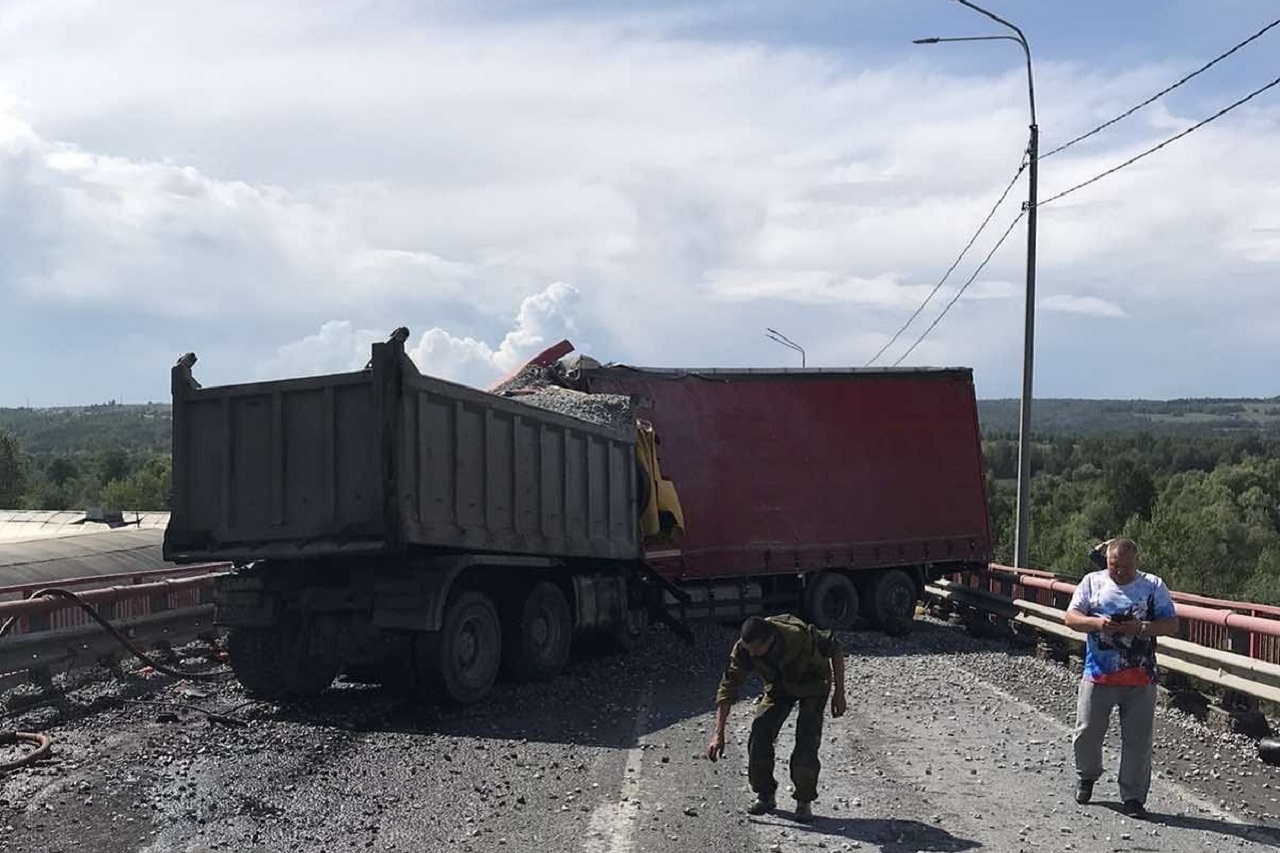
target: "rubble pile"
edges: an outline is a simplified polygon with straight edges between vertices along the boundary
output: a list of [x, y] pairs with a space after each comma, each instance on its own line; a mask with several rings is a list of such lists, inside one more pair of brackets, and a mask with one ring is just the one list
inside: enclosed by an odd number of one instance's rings
[[629, 395], [589, 394], [566, 387], [562, 384], [556, 368], [530, 365], [497, 387], [494, 392], [525, 404], [615, 430], [634, 430], [636, 420], [634, 407]]

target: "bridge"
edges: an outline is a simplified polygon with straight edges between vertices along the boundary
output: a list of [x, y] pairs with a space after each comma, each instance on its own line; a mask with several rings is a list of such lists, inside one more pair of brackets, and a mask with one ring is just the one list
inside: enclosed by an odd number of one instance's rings
[[955, 851], [1270, 850], [1280, 848], [1280, 769], [1260, 760], [1258, 742], [1280, 704], [1280, 609], [1178, 594], [1185, 635], [1161, 642], [1162, 685], [1149, 821], [1126, 819], [1116, 803], [1114, 733], [1093, 805], [1075, 804], [1070, 746], [1080, 639], [1060, 624], [1071, 581], [1042, 572], [997, 565], [935, 584], [908, 637], [853, 630], [841, 636], [847, 658], [849, 713], [825, 724], [818, 819], [806, 826], [789, 819], [785, 794], [790, 727], [779, 742], [782, 811], [748, 818], [745, 761], [749, 700], [734, 708], [725, 759], [713, 764], [701, 756], [711, 726], [713, 692], [735, 632], [701, 625], [690, 648], [658, 628], [625, 658], [582, 650], [564, 675], [549, 684], [504, 685], [483, 705], [467, 709], [417, 708], [374, 686], [341, 681], [315, 702], [286, 706], [247, 700], [233, 679], [179, 680], [132, 658], [73, 601], [28, 598], [50, 584], [72, 590], [162, 665], [223, 673], [208, 593], [222, 566], [174, 567], [147, 564], [145, 543], [128, 543], [139, 564], [120, 568], [126, 538], [159, 540], [160, 526], [42, 535], [0, 545], [7, 586], [0, 588], [0, 621], [14, 618], [0, 642], [5, 728], [50, 736], [49, 753], [27, 762], [37, 740], [0, 745], [0, 763], [18, 765], [0, 775], [0, 848], [26, 851], [535, 850], [616, 853], [623, 851]]

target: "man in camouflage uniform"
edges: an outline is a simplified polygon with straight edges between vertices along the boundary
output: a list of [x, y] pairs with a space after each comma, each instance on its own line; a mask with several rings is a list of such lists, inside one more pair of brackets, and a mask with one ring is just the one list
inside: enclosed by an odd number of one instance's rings
[[758, 674], [764, 683], [764, 692], [758, 703], [748, 743], [749, 782], [757, 798], [747, 810], [750, 815], [766, 814], [776, 809], [775, 740], [793, 707], [799, 705], [794, 746], [789, 766], [796, 800], [795, 819], [805, 822], [812, 820], [811, 802], [816, 798], [824, 708], [834, 680], [835, 688], [830, 705], [833, 718], [842, 716], [846, 710], [843, 653], [832, 632], [820, 630], [789, 614], [766, 618], [754, 617], [747, 619], [732, 650], [718, 690], [715, 731], [705, 753], [713, 762], [723, 755], [728, 714], [743, 684], [752, 673]]

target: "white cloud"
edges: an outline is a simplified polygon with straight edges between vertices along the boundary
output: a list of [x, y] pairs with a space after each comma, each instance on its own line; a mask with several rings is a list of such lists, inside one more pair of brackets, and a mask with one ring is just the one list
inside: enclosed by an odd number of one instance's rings
[[470, 337], [459, 338], [438, 327], [425, 332], [417, 345], [409, 351], [421, 371], [437, 376], [483, 387], [524, 363], [532, 356], [572, 334], [576, 330], [573, 313], [579, 294], [575, 288], [563, 282], [555, 282], [537, 294], [527, 297], [522, 301], [513, 326], [496, 347]]
[[759, 270], [730, 269], [710, 271], [708, 289], [712, 298], [725, 301], [740, 301], [762, 299], [776, 299], [811, 305], [846, 303], [910, 310], [932, 289], [923, 285], [905, 285], [893, 274], [884, 274], [870, 278], [843, 276], [824, 270]]
[[[522, 301], [511, 328], [494, 347], [472, 336], [458, 336], [438, 327], [429, 328], [406, 351], [423, 373], [479, 387], [486, 387], [546, 348], [573, 334], [576, 329], [573, 315], [579, 294], [575, 288], [563, 282], [556, 282]], [[280, 347], [273, 357], [258, 367], [259, 376], [281, 377], [319, 374], [360, 369], [368, 362], [372, 343], [386, 339], [387, 331], [357, 329], [347, 320], [332, 320], [323, 324], [319, 332]]]
[[968, 301], [981, 301], [1004, 300], [1021, 297], [1024, 292], [1024, 285], [1005, 280], [983, 280], [979, 279], [969, 286], [961, 298]]
[[349, 321], [332, 320], [323, 324], [319, 332], [279, 347], [274, 358], [259, 367], [257, 372], [261, 378], [281, 378], [342, 372], [360, 369], [369, 361], [371, 344], [386, 339], [386, 333], [369, 330], [355, 329]]
[[[575, 21], [571, 10], [544, 17], [533, 7], [517, 21], [463, 19], [463, 6], [294, 2], [182, 6], [145, 2], [122, 9], [75, 0], [49, 0], [0, 8], [0, 122], [0, 298], [22, 306], [22, 321], [0, 318], [0, 336], [77, 317], [94, 333], [75, 336], [83, 360], [110, 365], [114, 325], [124, 313], [148, 346], [173, 353], [222, 343], [244, 370], [272, 362], [284, 373], [354, 359], [395, 325], [431, 318], [413, 349], [426, 368], [480, 383], [571, 328], [603, 358], [643, 362], [764, 365], [790, 358], [756, 332], [773, 324], [807, 345], [811, 364], [857, 364], [869, 357], [929, 292], [1014, 171], [1026, 133], [1023, 72], [961, 75], [929, 67], [942, 53], [866, 60], [775, 34], [738, 40], [671, 34], [661, 19], [612, 9]], [[1221, 333], [1246, 312], [1257, 320], [1214, 357], [1257, 377], [1259, 332], [1280, 309], [1269, 297], [1280, 256], [1275, 234], [1280, 165], [1272, 150], [1280, 115], [1262, 99], [1142, 162], [1040, 212], [1041, 288], [1106, 293], [1113, 303], [1048, 300], [1038, 330], [1039, 388], [1083, 393], [1088, 382], [1069, 346], [1072, 314], [1126, 311], [1154, 322], [1127, 342], [1137, 360], [1168, 346], [1161, 333], [1187, 318]], [[910, 360], [972, 364], [992, 388], [1015, 382], [1024, 234], [1021, 226]], [[1095, 73], [1049, 59], [1036, 65], [1048, 146], [1117, 112], [1173, 77], [1171, 68], [1150, 66]], [[1124, 159], [1201, 116], [1195, 101], [1179, 100], [1041, 163], [1041, 198]], [[1021, 183], [972, 252], [888, 357], [896, 358], [940, 311], [1019, 209]], [[160, 396], [164, 379], [161, 371], [135, 379], [136, 398]], [[17, 400], [50, 384], [48, 375], [15, 381]], [[573, 295], [542, 288], [561, 279], [578, 285]], [[298, 348], [278, 353], [260, 342], [291, 339]], [[1181, 382], [1210, 374], [1179, 370]]]
[[1123, 317], [1127, 315], [1119, 305], [1099, 297], [1058, 294], [1047, 297], [1040, 303], [1045, 310], [1101, 317]]

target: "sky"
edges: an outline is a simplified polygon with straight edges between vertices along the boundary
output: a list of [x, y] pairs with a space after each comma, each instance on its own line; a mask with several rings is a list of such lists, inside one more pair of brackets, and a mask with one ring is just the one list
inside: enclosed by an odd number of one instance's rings
[[[1028, 141], [1026, 66], [1013, 41], [912, 45], [913, 37], [996, 35], [1002, 28], [952, 0], [613, 2], [510, 0], [278, 0], [271, 2], [0, 0], [0, 406], [166, 401], [170, 367], [182, 352], [197, 352], [196, 376], [205, 386], [362, 368], [372, 343], [407, 325], [411, 354], [422, 371], [482, 388], [563, 337], [597, 360], [656, 366], [796, 367], [800, 356], [765, 337], [771, 326], [805, 347], [808, 367], [863, 367], [923, 303], [1015, 173]], [[1280, 355], [1280, 86], [1134, 165], [1039, 210], [1034, 391], [1038, 397], [1277, 396]], [[1023, 28], [1032, 51], [1042, 152], [1119, 114], [1280, 16], [1273, 0], [990, 1], [985, 5]], [[901, 366], [972, 366], [980, 397], [1014, 397], [1020, 392], [1027, 241], [1024, 220]], [[1108, 130], [1039, 163], [1041, 200], [1126, 160], [1277, 77], [1280, 26], [1201, 76]], [[955, 273], [875, 365], [891, 366], [921, 337], [1017, 216], [1028, 191], [1025, 172]]]

